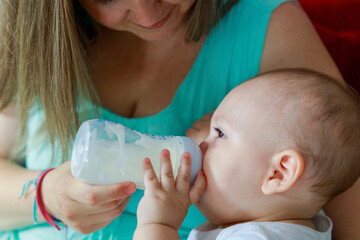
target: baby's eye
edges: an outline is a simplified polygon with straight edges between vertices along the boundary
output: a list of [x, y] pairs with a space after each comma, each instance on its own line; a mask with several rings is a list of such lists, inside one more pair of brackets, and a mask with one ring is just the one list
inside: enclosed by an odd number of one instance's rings
[[217, 133], [217, 137], [218, 137], [222, 138], [226, 136], [224, 134], [219, 128], [214, 128], [214, 129]]

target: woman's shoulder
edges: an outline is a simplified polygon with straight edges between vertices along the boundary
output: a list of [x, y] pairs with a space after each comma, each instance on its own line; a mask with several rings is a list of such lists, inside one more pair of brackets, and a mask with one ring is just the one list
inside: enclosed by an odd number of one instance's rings
[[[213, 35], [219, 33], [221, 36], [221, 38], [228, 36], [232, 38], [239, 36], [245, 40], [251, 38], [252, 33], [258, 34], [258, 33], [262, 34], [265, 33], [271, 16], [275, 9], [284, 3], [288, 3], [297, 4], [292, 0], [266, 0], [268, 1], [260, 0], [239, 0], [231, 7], [229, 11], [225, 14], [212, 31]], [[244, 35], [248, 35], [248, 37], [244, 39]]]
[[216, 64], [211, 68], [215, 74], [224, 72], [224, 77], [231, 80], [229, 86], [233, 87], [257, 74], [259, 69], [260, 61], [263, 50], [265, 38], [267, 34], [268, 25], [274, 9], [276, 9], [281, 5], [286, 5], [287, 0], [238, 0], [228, 12], [212, 30], [208, 36], [202, 50], [202, 54], [209, 65], [209, 59]]
[[326, 49], [306, 13], [297, 2], [288, 2], [290, 3], [283, 4], [274, 10], [270, 18], [266, 34], [259, 73], [281, 68], [307, 68], [327, 74], [337, 79], [342, 79], [341, 75]]
[[[265, 0], [267, 1], [261, 0], [240, 0], [232, 7], [231, 11], [240, 11], [247, 7], [252, 9], [253, 11], [265, 13], [270, 13], [270, 14], [278, 7], [282, 4], [288, 2], [297, 2], [294, 0]], [[250, 9], [245, 9], [248, 10]]]

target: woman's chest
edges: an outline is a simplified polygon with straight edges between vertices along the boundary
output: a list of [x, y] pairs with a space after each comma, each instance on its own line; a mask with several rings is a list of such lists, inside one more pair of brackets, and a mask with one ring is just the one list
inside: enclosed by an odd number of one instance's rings
[[132, 72], [121, 72], [106, 79], [97, 82], [95, 86], [102, 106], [118, 115], [129, 118], [148, 116], [159, 112], [170, 104], [178, 88], [186, 76], [186, 73], [174, 72], [163, 72], [143, 71], [139, 69], [136, 69]]
[[187, 76], [196, 58], [199, 49], [193, 49], [192, 52], [184, 51], [184, 54], [171, 54], [175, 57], [159, 58], [155, 58], [147, 57], [147, 59], [133, 58], [120, 58], [116, 61], [112, 61], [105, 64], [98, 64], [94, 69], [94, 84], [96, 89], [102, 106], [119, 115], [125, 117], [130, 118], [147, 116], [156, 114], [166, 108], [172, 101], [179, 87]]

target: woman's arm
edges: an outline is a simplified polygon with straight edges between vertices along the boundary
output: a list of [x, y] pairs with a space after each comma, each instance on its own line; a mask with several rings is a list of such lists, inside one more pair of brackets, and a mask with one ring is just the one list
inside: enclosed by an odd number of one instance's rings
[[294, 2], [285, 2], [276, 9], [275, 9], [270, 19], [265, 41], [259, 72], [261, 73], [276, 69], [285, 68], [305, 68], [320, 72], [331, 76], [343, 82], [343, 79], [339, 71], [308, 17], [298, 3]]
[[360, 239], [360, 232], [359, 228], [360, 224], [360, 178], [350, 189], [349, 189], [329, 202], [325, 207], [326, 214], [333, 220], [334, 227], [333, 232], [333, 240], [347, 240]]
[[[0, 113], [0, 190], [1, 188], [0, 197], [0, 230], [10, 230], [28, 226], [33, 224], [33, 208], [35, 192], [34, 185], [30, 186], [21, 199], [17, 198], [22, 190], [24, 183], [32, 179], [36, 179], [40, 172], [41, 171], [30, 171], [8, 159], [12, 148], [15, 143], [15, 135], [19, 126], [18, 116], [16, 116], [15, 103], [3, 109]], [[40, 223], [45, 221], [38, 211], [37, 218], [38, 222]]]
[[[23, 184], [32, 178], [36, 178], [40, 171], [28, 171], [14, 163], [11, 163], [8, 159], [11, 149], [15, 141], [15, 135], [18, 124], [17, 118], [15, 112], [15, 105], [9, 106], [0, 113], [0, 187], [1, 191], [0, 196], [0, 230], [7, 230], [29, 225], [33, 224], [33, 217], [32, 212], [34, 197], [34, 189], [32, 185], [21, 200], [17, 198], [22, 189]], [[39, 217], [39, 222], [45, 221]]]
[[[44, 178], [41, 191], [43, 201], [47, 210], [50, 214], [81, 233], [89, 233], [100, 229], [111, 223], [114, 219], [120, 215], [125, 208], [130, 198], [129, 197], [135, 190], [135, 184], [130, 182], [126, 182], [103, 186], [97, 186], [86, 184], [73, 177], [70, 170], [70, 161], [64, 163], [53, 171], [49, 172]], [[12, 147], [15, 142], [15, 135], [18, 125], [18, 121], [15, 112], [15, 106], [13, 105], [0, 112], [0, 222], [0, 230], [10, 230], [33, 225], [34, 187], [29, 188], [21, 199], [18, 198], [25, 182], [31, 179], [36, 179], [41, 171], [31, 171], [16, 164], [9, 161], [8, 157]], [[38, 210], [38, 222], [44, 222], [44, 220]]]
[[[334, 62], [319, 37], [306, 14], [297, 3], [291, 2], [287, 2], [278, 7], [272, 15], [269, 24], [259, 71], [262, 73], [270, 70], [282, 68], [306, 68], [321, 72], [331, 76], [340, 81], [344, 81]], [[350, 189], [336, 198], [327, 205], [325, 209], [334, 222], [334, 240], [339, 239], [360, 239], [360, 208], [359, 204], [360, 200], [360, 180]]]
[[[33, 218], [34, 188], [33, 186], [29, 187], [29, 188], [25, 195], [20, 199], [18, 197], [22, 189], [24, 183], [32, 178], [35, 179], [40, 172], [36, 171], [28, 171], [12, 162], [6, 159], [2, 158], [0, 160], [0, 187], [1, 191], [0, 196], [0, 230], [11, 230], [17, 228], [28, 226], [33, 224]], [[43, 218], [37, 215], [39, 223], [44, 222]]]

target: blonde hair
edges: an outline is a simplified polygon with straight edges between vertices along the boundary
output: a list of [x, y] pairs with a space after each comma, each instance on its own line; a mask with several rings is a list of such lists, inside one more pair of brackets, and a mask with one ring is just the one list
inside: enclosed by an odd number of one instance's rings
[[271, 89], [276, 89], [275, 98], [272, 104], [282, 111], [281, 117], [276, 124], [277, 142], [280, 152], [284, 148], [293, 148], [301, 153], [305, 162], [305, 178], [310, 182], [312, 191], [318, 199], [327, 201], [352, 186], [360, 176], [360, 98], [357, 92], [344, 83], [344, 85], [326, 75], [305, 69], [287, 69], [283, 70], [277, 70], [261, 75], [263, 80], [261, 84], [271, 86]]
[[[98, 99], [92, 81], [92, 76], [87, 51], [95, 34], [92, 28], [91, 23], [86, 17], [86, 12], [81, 12], [81, 7], [76, 0], [72, 1], [62, 0], [0, 0], [0, 92], [1, 110], [15, 101], [20, 120], [19, 140], [24, 137], [30, 109], [34, 104], [39, 103], [44, 112], [45, 120], [42, 127], [47, 129], [46, 134], [54, 148], [55, 139], [58, 139], [61, 146], [62, 156], [68, 156], [69, 146], [75, 135], [79, 122], [78, 109], [85, 106], [86, 98], [97, 103]], [[221, 16], [227, 12], [236, 1], [197, 0], [190, 12], [186, 41], [197, 41], [211, 30]], [[228, 2], [222, 5], [221, 2]], [[19, 144], [14, 147], [19, 148]]]

